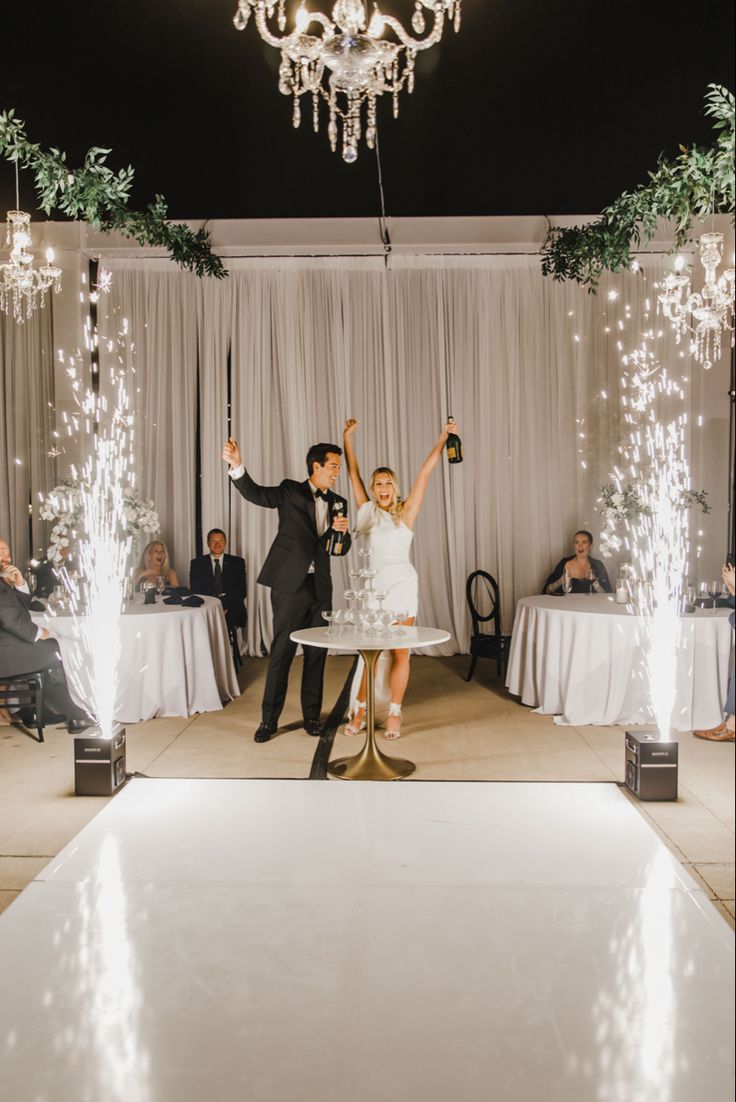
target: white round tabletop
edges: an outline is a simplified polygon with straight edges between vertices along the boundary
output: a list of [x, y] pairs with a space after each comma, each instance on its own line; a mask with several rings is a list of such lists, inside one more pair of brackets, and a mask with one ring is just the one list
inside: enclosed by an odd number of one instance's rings
[[305, 629], [293, 632], [290, 637], [295, 643], [339, 651], [409, 649], [417, 649], [442, 643], [450, 639], [450, 634], [446, 631], [435, 628], [419, 626], [404, 627], [402, 635], [388, 634], [369, 635], [352, 629], [349, 634], [338, 636], [333, 628], [331, 634], [329, 628], [325, 627]]

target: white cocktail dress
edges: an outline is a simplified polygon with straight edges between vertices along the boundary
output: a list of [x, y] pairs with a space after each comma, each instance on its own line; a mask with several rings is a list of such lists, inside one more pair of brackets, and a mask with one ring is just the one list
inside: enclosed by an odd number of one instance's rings
[[[403, 619], [416, 618], [418, 606], [418, 579], [416, 570], [410, 560], [410, 553], [414, 532], [403, 523], [396, 524], [393, 517], [386, 511], [379, 508], [372, 500], [359, 507], [356, 524], [357, 546], [371, 550], [370, 566], [377, 572], [373, 582], [374, 592], [386, 591], [386, 596], [382, 603], [384, 609], [404, 612]], [[389, 674], [390, 670], [390, 652], [384, 652], [377, 663], [375, 685], [376, 719], [385, 720], [390, 700]], [[357, 696], [363, 671], [363, 662], [360, 658], [351, 688], [350, 699], [351, 707]], [[373, 605], [377, 608], [379, 603], [374, 600]]]

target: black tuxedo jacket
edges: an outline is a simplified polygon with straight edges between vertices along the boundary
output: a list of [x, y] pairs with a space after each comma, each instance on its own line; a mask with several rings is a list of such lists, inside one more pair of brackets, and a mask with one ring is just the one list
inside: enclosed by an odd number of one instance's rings
[[[319, 538], [317, 532], [314, 498], [307, 479], [301, 483], [288, 479], [273, 487], [259, 486], [246, 471], [241, 477], [232, 480], [237, 489], [248, 501], [259, 506], [278, 510], [279, 524], [278, 531], [258, 578], [259, 583], [286, 594], [295, 593], [305, 581], [311, 563], [314, 563], [315, 595], [319, 601], [331, 599], [330, 557], [325, 550], [326, 534]], [[341, 506], [342, 515], [347, 516], [347, 500], [327, 490], [327, 501], [330, 518], [336, 510], [334, 506]], [[351, 536], [347, 531], [344, 535], [342, 555], [346, 554], [351, 544]]]
[[[226, 611], [230, 613], [230, 621], [237, 626], [243, 627], [246, 621], [244, 603], [246, 595], [246, 572], [245, 559], [225, 553], [222, 557], [222, 603]], [[212, 560], [209, 553], [191, 560], [189, 572], [189, 587], [195, 593], [208, 596], [220, 596], [214, 592], [214, 578]]]
[[13, 675], [18, 669], [17, 658], [26, 649], [24, 645], [36, 643], [37, 628], [30, 616], [29, 607], [32, 598], [27, 594], [21, 592], [0, 579], [0, 677]]

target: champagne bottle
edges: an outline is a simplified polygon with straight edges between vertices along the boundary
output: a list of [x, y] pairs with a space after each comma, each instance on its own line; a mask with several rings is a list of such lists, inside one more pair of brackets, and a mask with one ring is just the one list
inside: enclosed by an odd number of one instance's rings
[[[341, 556], [343, 553], [344, 533], [336, 530], [332, 527], [329, 527], [325, 535], [325, 548], [328, 554], [332, 556]], [[340, 501], [334, 501], [332, 507], [332, 519], [342, 515], [344, 510], [344, 504]]]
[[[460, 463], [463, 461], [461, 440], [456, 433], [450, 432], [447, 437], [446, 446], [448, 462], [452, 464], [455, 463]], [[454, 423], [454, 418], [450, 415], [447, 420]]]

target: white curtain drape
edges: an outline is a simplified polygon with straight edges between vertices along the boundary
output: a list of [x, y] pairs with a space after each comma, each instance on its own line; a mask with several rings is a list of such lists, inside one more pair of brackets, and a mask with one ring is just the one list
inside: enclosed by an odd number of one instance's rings
[[55, 467], [52, 452], [53, 376], [52, 310], [48, 302], [44, 309], [39, 309], [21, 326], [0, 312], [0, 535], [9, 541], [16, 562], [23, 569], [31, 555], [44, 556], [46, 547], [46, 526], [38, 517], [39, 498], [53, 488]]
[[160, 537], [167, 545], [181, 582], [186, 584], [190, 557], [194, 552], [197, 402], [198, 304], [202, 291], [198, 278], [172, 269], [166, 264], [148, 264], [142, 272], [113, 261], [105, 264], [113, 273], [111, 292], [100, 301], [99, 322], [100, 387], [103, 395], [113, 367], [127, 367], [129, 403], [135, 418], [134, 455], [137, 486], [144, 497], [153, 499], [161, 521]]
[[[140, 482], [157, 506], [181, 571], [193, 550], [194, 530], [197, 357], [199, 362], [202, 525], [228, 528], [231, 551], [245, 555], [248, 564], [249, 650], [255, 654], [272, 639], [269, 594], [254, 581], [275, 533], [276, 515], [251, 506], [229, 489], [219, 454], [230, 423], [253, 478], [265, 484], [306, 477], [305, 456], [309, 444], [321, 440], [340, 443], [345, 417], [361, 420], [356, 445], [364, 474], [385, 463], [396, 470], [405, 494], [449, 412], [456, 416], [466, 461], [452, 467], [443, 461], [434, 474], [415, 530], [414, 555], [420, 581], [419, 622], [445, 627], [453, 636], [442, 653], [466, 649], [469, 632], [464, 579], [479, 566], [499, 579], [505, 630], [510, 630], [516, 598], [536, 592], [580, 526], [599, 532], [594, 502], [616, 456], [620, 430], [620, 363], [622, 326], [631, 342], [650, 321], [653, 286], [665, 263], [654, 257], [640, 277], [604, 277], [597, 297], [573, 284], [556, 284], [540, 275], [538, 257], [418, 257], [393, 257], [389, 267], [376, 258], [274, 258], [231, 261], [229, 280], [199, 282], [161, 262], [116, 261], [108, 312], [123, 311], [130, 320], [143, 426]], [[347, 582], [347, 562], [333, 567], [337, 603]], [[626, 279], [625, 307], [607, 296]], [[678, 355], [667, 332], [662, 339], [667, 356]]]

